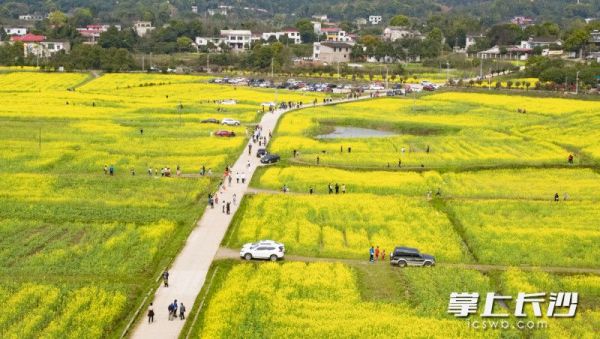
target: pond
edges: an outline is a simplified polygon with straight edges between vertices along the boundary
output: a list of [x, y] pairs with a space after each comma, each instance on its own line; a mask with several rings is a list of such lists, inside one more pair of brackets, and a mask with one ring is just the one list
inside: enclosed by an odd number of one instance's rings
[[328, 134], [320, 135], [316, 136], [316, 138], [321, 139], [351, 138], [362, 138], [385, 137], [398, 135], [393, 132], [377, 130], [364, 128], [350, 127], [344, 127], [336, 126], [332, 132]]

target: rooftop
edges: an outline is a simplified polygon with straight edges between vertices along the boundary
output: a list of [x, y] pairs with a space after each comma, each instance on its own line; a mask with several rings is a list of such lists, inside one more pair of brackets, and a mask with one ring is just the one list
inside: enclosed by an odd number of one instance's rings
[[42, 35], [37, 35], [29, 33], [22, 36], [11, 36], [11, 41], [31, 42], [40, 42], [45, 41], [46, 37]]

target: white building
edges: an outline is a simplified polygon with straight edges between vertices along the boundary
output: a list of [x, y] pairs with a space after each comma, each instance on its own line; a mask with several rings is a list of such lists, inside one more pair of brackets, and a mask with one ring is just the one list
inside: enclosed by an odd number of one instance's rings
[[23, 35], [27, 34], [27, 28], [4, 28], [4, 30], [6, 33], [6, 34], [10, 36], [13, 35], [23, 36]]
[[395, 41], [404, 39], [419, 38], [421, 39], [424, 38], [420, 31], [412, 30], [410, 28], [402, 26], [389, 26], [384, 29], [383, 34], [383, 39], [389, 41]]
[[276, 32], [270, 32], [262, 33], [261, 38], [263, 40], [268, 41], [270, 37], [275, 37], [276, 40], [278, 40], [282, 37], [284, 37], [284, 36], [293, 41], [294, 44], [299, 44], [303, 41], [301, 41], [300, 33], [298, 30], [290, 28], [291, 29], [286, 29], [282, 31]]
[[319, 21], [311, 21], [311, 22], [313, 25], [314, 33], [318, 35], [319, 35], [323, 32], [321, 32], [322, 27], [322, 23]]
[[591, 32], [590, 33], [590, 42], [592, 42], [596, 44], [600, 44], [600, 32], [599, 30], [595, 30]]
[[190, 7], [192, 8], [191, 9], [192, 13], [197, 14], [198, 12], [198, 7], [194, 5]]
[[70, 43], [67, 41], [45, 41], [41, 42], [23, 42], [24, 50], [24, 57], [32, 56], [43, 57], [41, 58], [53, 56], [52, 55], [61, 51], [69, 52], [70, 48]]
[[252, 38], [252, 34], [250, 30], [221, 30], [220, 33], [221, 37], [226, 44], [233, 50], [240, 50], [249, 49], [251, 46]]
[[531, 37], [527, 40], [521, 41], [520, 47], [523, 48], [529, 49], [533, 49], [537, 47], [546, 48], [551, 46], [552, 45], [562, 46], [562, 42], [560, 39], [554, 38], [535, 37]]
[[219, 8], [217, 9], [208, 9], [207, 12], [210, 16], [218, 15], [227, 16], [228, 14], [228, 9], [226, 8]]
[[326, 15], [313, 15], [312, 18], [319, 21], [323, 22], [327, 22], [328, 20], [328, 16]]
[[366, 25], [367, 23], [367, 19], [363, 18], [357, 18], [355, 21], [356, 25], [361, 26]]
[[369, 16], [368, 20], [372, 25], [376, 25], [380, 23], [382, 20], [382, 16], [378, 15], [372, 15], [370, 16]]
[[136, 32], [138, 36], [143, 37], [150, 32], [156, 29], [153, 27], [151, 22], [147, 21], [138, 21], [134, 23], [134, 29]]
[[466, 34], [465, 47], [465, 51], [466, 51], [471, 47], [476, 45], [478, 40], [483, 39], [485, 36], [481, 34], [473, 35], [475, 34], [468, 34], [467, 36]]
[[44, 17], [43, 15], [33, 14], [28, 14], [26, 15], [19, 15], [19, 20], [28, 21], [41, 21], [45, 18]]

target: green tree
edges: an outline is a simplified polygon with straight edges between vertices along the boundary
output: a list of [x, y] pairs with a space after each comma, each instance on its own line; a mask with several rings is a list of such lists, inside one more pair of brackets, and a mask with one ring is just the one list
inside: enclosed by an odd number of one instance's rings
[[64, 26], [67, 22], [67, 15], [60, 11], [51, 11], [53, 12], [49, 13], [48, 20], [50, 24], [54, 27], [60, 27]]
[[188, 51], [191, 49], [192, 45], [192, 41], [189, 37], [183, 36], [179, 37], [178, 37], [176, 41], [178, 49], [180, 52], [183, 51]]
[[588, 43], [589, 37], [589, 32], [585, 29], [576, 29], [568, 34], [565, 40], [564, 46], [567, 50], [572, 51], [579, 51]]
[[303, 43], [311, 43], [316, 41], [317, 40], [317, 36], [314, 31], [314, 27], [310, 20], [308, 19], [301, 19], [296, 22], [295, 27], [299, 30], [301, 39]]
[[86, 8], [76, 8], [73, 12], [73, 14], [69, 21], [74, 25], [74, 26], [79, 27], [91, 24], [93, 20], [93, 15], [90, 9]]
[[390, 25], [393, 26], [408, 26], [410, 23], [410, 21], [408, 17], [403, 15], [395, 15], [390, 21]]

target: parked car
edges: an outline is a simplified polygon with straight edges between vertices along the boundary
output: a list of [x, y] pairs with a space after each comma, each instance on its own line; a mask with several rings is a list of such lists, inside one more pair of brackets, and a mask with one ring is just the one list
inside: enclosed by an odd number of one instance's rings
[[371, 84], [369, 87], [370, 90], [383, 90], [386, 88], [380, 84]]
[[435, 91], [435, 87], [431, 84], [423, 86], [423, 90], [428, 91]]
[[260, 161], [262, 164], [266, 164], [275, 163], [279, 161], [280, 160], [280, 156], [276, 154], [268, 154], [264, 156], [263, 156]]
[[213, 123], [218, 124], [221, 122], [217, 119], [213, 118], [208, 118], [210, 119], [205, 119], [200, 122], [203, 123]]
[[272, 261], [276, 261], [283, 258], [285, 253], [285, 248], [284, 244], [280, 243], [270, 240], [263, 240], [253, 243], [248, 243], [243, 245], [240, 251], [240, 257], [246, 260], [257, 259], [267, 259]]
[[241, 123], [237, 120], [236, 120], [229, 118], [225, 118], [221, 120], [221, 124], [231, 126], [239, 126], [240, 124]]
[[413, 266], [424, 266], [426, 267], [435, 265], [435, 258], [428, 254], [424, 254], [420, 253], [418, 249], [406, 247], [396, 247], [393, 252], [390, 256], [390, 265], [396, 265], [400, 267]]
[[233, 131], [220, 130], [214, 133], [216, 136], [227, 137], [235, 137], [235, 132]]
[[257, 158], [261, 158], [265, 156], [266, 154], [267, 156], [267, 152], [266, 149], [262, 148], [258, 149], [256, 154], [257, 156]]

